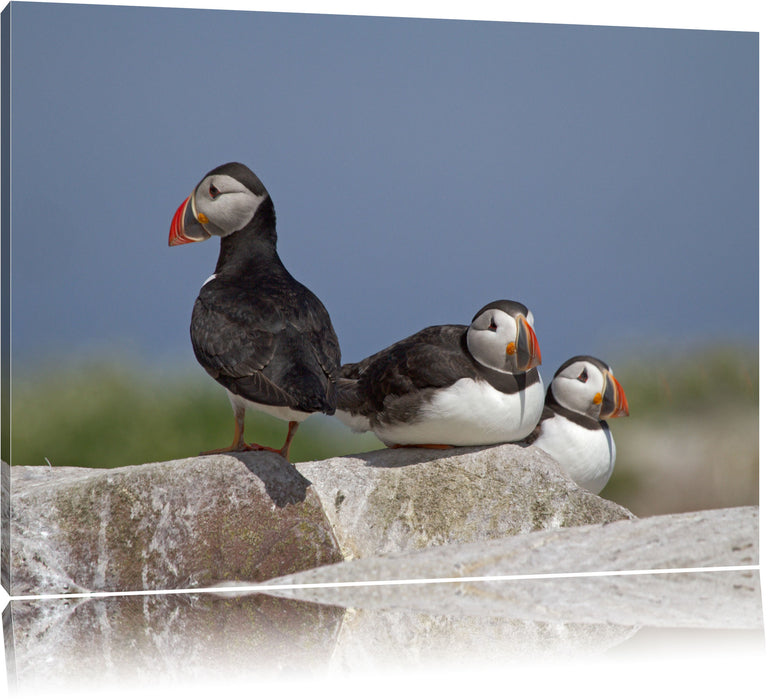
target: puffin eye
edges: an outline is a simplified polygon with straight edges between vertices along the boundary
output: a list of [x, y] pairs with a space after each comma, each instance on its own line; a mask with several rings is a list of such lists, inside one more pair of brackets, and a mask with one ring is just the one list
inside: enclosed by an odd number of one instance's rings
[[219, 189], [213, 184], [211, 183], [209, 187], [209, 194], [212, 199], [215, 199], [221, 193]]
[[588, 378], [588, 374], [586, 368], [584, 368], [577, 378], [577, 379], [583, 383], [587, 382]]
[[497, 326], [492, 317], [490, 320], [490, 323], [488, 327], [488, 330], [492, 330], [493, 331], [497, 330]]

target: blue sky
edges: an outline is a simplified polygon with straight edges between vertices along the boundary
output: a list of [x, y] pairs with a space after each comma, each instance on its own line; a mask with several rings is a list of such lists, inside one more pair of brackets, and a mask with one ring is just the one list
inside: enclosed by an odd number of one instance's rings
[[12, 331], [14, 371], [27, 374], [42, 363], [118, 353], [158, 367], [197, 368], [187, 337], [190, 312], [199, 287], [215, 266], [217, 241], [168, 249], [168, 226], [176, 208], [207, 169], [233, 159], [251, 166], [267, 187], [277, 207], [280, 256], [290, 271], [322, 299], [333, 318], [345, 361], [357, 360], [429, 324], [466, 322], [488, 300], [514, 298], [533, 309], [547, 377], [571, 354], [590, 353], [616, 364], [667, 348], [686, 349], [720, 341], [756, 345], [758, 337], [758, 35], [751, 32], [606, 27], [22, 3], [12, 6]]

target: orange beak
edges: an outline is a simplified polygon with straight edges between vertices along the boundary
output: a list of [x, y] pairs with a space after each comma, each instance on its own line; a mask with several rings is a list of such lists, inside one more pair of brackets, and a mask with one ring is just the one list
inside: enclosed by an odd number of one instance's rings
[[193, 192], [177, 209], [171, 223], [168, 241], [168, 246], [175, 246], [192, 242], [196, 242], [205, 240], [211, 236], [203, 227], [195, 214], [192, 200]]
[[605, 372], [606, 383], [603, 394], [602, 405], [600, 415], [601, 419], [629, 416], [629, 408], [626, 395], [622, 386], [611, 372]]
[[523, 315], [520, 314], [516, 317], [518, 330], [515, 346], [517, 358], [517, 368], [521, 371], [527, 371], [541, 364], [541, 352], [536, 334], [532, 327]]

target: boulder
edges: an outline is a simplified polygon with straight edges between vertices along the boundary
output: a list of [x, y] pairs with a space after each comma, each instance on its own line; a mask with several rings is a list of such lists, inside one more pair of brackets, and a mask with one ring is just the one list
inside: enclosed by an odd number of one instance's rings
[[663, 516], [525, 534], [481, 543], [432, 547], [423, 550], [348, 561], [266, 581], [259, 589], [265, 593], [296, 600], [361, 610], [412, 610], [431, 615], [488, 616], [547, 623], [614, 624], [625, 626], [755, 629], [762, 627], [762, 607], [757, 566], [759, 562], [758, 507], [743, 507]]
[[223, 594], [188, 592], [105, 596], [74, 599], [12, 600], [3, 615], [9, 685], [19, 691], [61, 696], [63, 688], [82, 695], [84, 687], [113, 684], [134, 692], [161, 681], [184, 693], [183, 684], [212, 684], [222, 695], [237, 680], [255, 692], [283, 679], [311, 678], [315, 686], [327, 678], [346, 679], [372, 671], [406, 675], [437, 667], [447, 674], [520, 668], [521, 662], [550, 661], [554, 668], [560, 658], [601, 658], [605, 652], [621, 663], [628, 649], [659, 651], [676, 663], [680, 649], [694, 658], [730, 658], [731, 651], [748, 658], [762, 656], [764, 646], [759, 570], [757, 508], [738, 508], [543, 531], [466, 545], [447, 545], [342, 562], [234, 590], [220, 588]]
[[634, 636], [660, 627], [669, 642], [675, 629], [713, 633], [717, 644], [762, 650], [757, 508], [751, 507], [635, 519], [627, 510], [576, 487], [547, 455], [535, 448], [506, 445], [441, 451], [398, 449], [292, 465], [270, 452], [209, 456], [106, 470], [63, 467], [3, 467], [3, 492], [11, 486], [10, 547], [4, 546], [3, 573], [13, 595], [155, 590], [155, 594], [11, 600], [2, 615], [10, 685], [24, 691], [60, 692], [62, 687], [119, 682], [123, 688], [161, 678], [176, 688], [241, 679], [255, 686], [305, 674], [324, 679], [332, 672], [419, 670], [438, 665], [453, 671], [483, 663], [487, 668], [509, 668], [516, 660], [591, 655], [630, 644]]
[[9, 687], [25, 697], [64, 697], [89, 697], [100, 688], [111, 697], [130, 688], [144, 696], [161, 681], [175, 684], [180, 693], [180, 684], [218, 682], [219, 686], [236, 680], [272, 682], [325, 669], [330, 659], [344, 610], [262, 596], [225, 600], [206, 595], [178, 593], [97, 598], [11, 601], [3, 613], [4, 637]]
[[434, 450], [418, 448], [390, 449], [296, 465], [299, 472], [313, 484], [346, 559], [358, 558], [452, 543], [478, 542], [539, 530], [552, 530], [586, 524], [611, 522], [634, 517], [627, 509], [597, 496], [576, 485], [547, 454], [538, 448], [505, 444], [493, 447]]
[[97, 591], [128, 591], [204, 587], [223, 577], [262, 579], [343, 560], [330, 527], [311, 484], [279, 456], [268, 453], [248, 460], [222, 455], [124, 467], [109, 470], [61, 467], [11, 467], [11, 595]]
[[534, 531], [633, 518], [628, 510], [577, 487], [541, 449], [512, 445], [444, 450], [398, 449], [291, 465], [274, 453], [260, 452], [206, 456], [106, 470], [71, 467], [11, 466], [10, 590], [12, 595], [96, 591], [179, 589], [205, 587], [226, 579], [260, 581], [349, 559], [455, 543], [479, 542]]
[[[521, 659], [547, 658], [555, 661], [560, 655], [599, 654], [628, 640], [636, 630], [615, 625], [551, 624], [481, 616], [429, 615], [406, 610], [358, 611], [260, 595], [224, 599], [200, 592], [60, 600], [11, 601], [3, 614], [9, 687], [27, 697], [82, 697], [85, 690], [94, 694], [120, 688], [123, 692], [148, 693], [148, 688], [170, 683], [171, 692], [188, 696], [185, 683], [196, 685], [194, 697], [206, 697], [201, 688], [212, 684], [214, 693], [229, 694], [235, 681], [257, 693], [271, 683], [303, 679], [349, 678], [340, 674], [385, 669], [393, 674], [419, 671], [449, 663], [457, 669], [486, 662], [510, 665]], [[286, 687], [263, 693], [288, 695]]]

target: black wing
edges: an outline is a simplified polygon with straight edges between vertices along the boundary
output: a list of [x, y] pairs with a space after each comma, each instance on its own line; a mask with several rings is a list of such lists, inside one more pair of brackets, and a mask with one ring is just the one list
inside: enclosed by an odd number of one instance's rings
[[191, 324], [191, 338], [196, 357], [210, 375], [232, 392], [254, 402], [308, 411], [334, 412], [336, 401], [336, 381], [340, 359], [339, 345], [328, 314], [324, 306], [310, 291], [294, 280], [276, 289], [270, 285], [254, 288], [227, 286], [216, 278], [203, 288], [194, 306]]
[[477, 377], [477, 371], [465, 344], [466, 325], [446, 325], [429, 327], [359, 362], [343, 365], [341, 372], [341, 389], [338, 396], [338, 408], [363, 415], [373, 415], [381, 413], [386, 409], [386, 404], [428, 389], [448, 387], [463, 377]]

